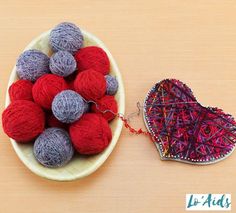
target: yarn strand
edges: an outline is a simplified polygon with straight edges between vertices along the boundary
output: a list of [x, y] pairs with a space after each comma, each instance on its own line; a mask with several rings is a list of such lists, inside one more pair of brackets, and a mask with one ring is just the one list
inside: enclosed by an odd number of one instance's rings
[[[132, 134], [139, 135], [144, 135], [150, 137], [151, 141], [155, 142], [156, 141], [154, 137], [152, 136], [150, 132], [146, 131], [141, 128], [137, 129], [133, 128], [129, 123], [131, 118], [132, 118], [135, 116], [139, 116], [141, 112], [141, 111], [144, 107], [138, 100], [137, 104], [136, 102], [137, 110], [138, 111], [130, 113], [126, 118], [123, 114], [119, 113], [115, 113], [111, 110], [107, 109], [105, 110], [101, 110], [96, 102], [91, 100], [88, 101], [84, 99], [84, 101], [88, 103], [92, 103], [96, 105], [97, 110], [104, 114], [108, 112], [112, 113], [112, 114], [120, 119], [121, 119], [124, 124], [124, 127], [129, 130]], [[181, 102], [170, 103], [172, 102], [168, 103], [152, 104], [152, 106], [164, 106], [180, 104], [195, 104], [198, 102], [196, 101], [179, 101]]]
[[87, 103], [91, 103], [95, 104], [96, 108], [102, 113], [106, 113], [109, 112], [111, 113], [120, 119], [121, 119], [124, 124], [125, 128], [126, 128], [133, 134], [138, 135], [142, 135], [140, 134], [150, 137], [153, 142], [156, 142], [150, 133], [150, 132], [142, 130], [142, 128], [139, 128], [138, 130], [134, 128], [129, 124], [130, 118], [136, 115], [140, 116], [140, 112], [142, 107], [140, 104], [140, 102], [137, 102], [137, 104], [138, 112], [134, 112], [128, 115], [126, 119], [123, 114], [119, 113], [115, 113], [111, 110], [107, 109], [105, 110], [101, 110], [96, 102], [91, 100], [87, 101], [84, 99]]
[[155, 141], [151, 134], [150, 133], [150, 132], [142, 130], [142, 128], [138, 129], [138, 130], [133, 128], [128, 122], [128, 121], [124, 116], [119, 113], [117, 115], [118, 119], [119, 118], [123, 121], [125, 128], [127, 128], [129, 131], [130, 132], [133, 134], [138, 135], [142, 135], [140, 134], [150, 137], [151, 141], [155, 142]]

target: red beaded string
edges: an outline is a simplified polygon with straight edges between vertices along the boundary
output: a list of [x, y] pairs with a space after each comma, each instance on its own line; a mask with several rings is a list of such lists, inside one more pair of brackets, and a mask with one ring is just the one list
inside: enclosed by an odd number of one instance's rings
[[119, 118], [123, 121], [125, 128], [126, 128], [133, 134], [140, 135], [142, 134], [150, 137], [153, 142], [155, 141], [151, 134], [150, 133], [150, 132], [142, 130], [141, 128], [137, 130], [132, 127], [131, 126], [128, 122], [129, 121], [125, 118], [124, 117], [124, 116], [118, 113], [117, 116]]
[[130, 114], [127, 118], [123, 117], [125, 116], [119, 113], [115, 113], [111, 110], [107, 109], [108, 110], [103, 110], [99, 109], [99, 105], [95, 102], [91, 100], [90, 100], [86, 102], [95, 104], [96, 107], [98, 111], [100, 111], [102, 113], [110, 112], [111, 113], [118, 117], [120, 119], [121, 119], [124, 124], [125, 128], [126, 128], [133, 134], [138, 135], [142, 135], [140, 134], [150, 137], [153, 142], [155, 142], [155, 141], [150, 132], [142, 130], [141, 128], [137, 130], [130, 125], [128, 120], [129, 120], [130, 117], [133, 117], [134, 114], [138, 115], [140, 114], [141, 106], [139, 102], [137, 102], [137, 104], [138, 112], [137, 112]]

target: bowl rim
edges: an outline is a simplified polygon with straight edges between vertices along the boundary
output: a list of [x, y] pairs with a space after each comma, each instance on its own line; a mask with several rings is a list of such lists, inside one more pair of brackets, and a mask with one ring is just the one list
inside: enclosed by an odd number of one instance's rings
[[[48, 174], [40, 169], [29, 161], [21, 151], [18, 144], [14, 139], [10, 138], [11, 143], [17, 155], [26, 167], [30, 170], [37, 175], [50, 180], [61, 181], [70, 181], [82, 178], [87, 176], [91, 174], [97, 170], [107, 159], [110, 155], [118, 141], [120, 135], [122, 130], [123, 122], [119, 119], [117, 121], [117, 125], [115, 130], [113, 136], [112, 140], [110, 144], [102, 154], [95, 162], [94, 164], [89, 166], [87, 169], [80, 173], [76, 174], [76, 173], [71, 176], [61, 176], [57, 175], [55, 176], [52, 174]], [[124, 86], [121, 74], [117, 64], [112, 55], [108, 49], [102, 41], [93, 34], [81, 29], [82, 34], [90, 40], [92, 40], [107, 53], [107, 54], [116, 76], [116, 78], [119, 84], [119, 92], [120, 96], [119, 107], [119, 113], [124, 115], [125, 111], [125, 101]], [[5, 107], [6, 107], [11, 103], [10, 98], [8, 92], [9, 87], [15, 81], [16, 71], [16, 64], [12, 70], [9, 78], [6, 92]], [[51, 31], [51, 29], [36, 37], [27, 45], [23, 51], [30, 49], [42, 38], [48, 35]]]

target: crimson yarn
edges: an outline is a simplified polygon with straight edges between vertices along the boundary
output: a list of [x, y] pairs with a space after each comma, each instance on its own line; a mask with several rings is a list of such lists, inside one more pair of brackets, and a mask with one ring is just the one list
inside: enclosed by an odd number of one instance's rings
[[97, 154], [103, 151], [109, 144], [112, 138], [112, 133], [107, 121], [99, 114], [91, 113], [85, 113], [79, 120], [75, 122], [69, 127], [69, 131], [71, 139], [75, 149], [81, 154], [87, 155], [96, 154]]
[[31, 81], [27, 80], [18, 80], [11, 85], [8, 90], [10, 98], [11, 101], [18, 100], [27, 100], [32, 101], [33, 99], [32, 95], [32, 91], [33, 83]]
[[2, 115], [2, 123], [4, 131], [10, 138], [12, 138], [18, 142], [20, 142], [25, 143], [30, 141], [40, 134], [44, 130], [45, 122], [45, 116], [43, 110], [35, 103], [31, 101], [25, 100], [16, 100], [11, 103], [4, 111]]
[[[111, 96], [107, 95], [97, 101], [96, 104], [92, 104], [91, 110], [96, 113], [98, 113], [102, 115], [107, 121], [110, 121], [114, 119], [118, 111], [118, 108], [117, 103], [114, 97], [115, 96]], [[111, 111], [113, 112], [110, 112]]]
[[74, 81], [77, 75], [78, 75], [78, 71], [77, 70], [71, 74], [63, 79], [67, 80], [66, 81], [70, 90], [74, 90]]
[[79, 71], [81, 71], [86, 70], [91, 68], [99, 72], [104, 75], [107, 75], [109, 72], [110, 68], [110, 64], [109, 59], [106, 53], [102, 48], [95, 46], [89, 46], [87, 47], [81, 48], [80, 50], [76, 52], [74, 56], [77, 63], [77, 67]]
[[88, 69], [88, 70], [81, 72], [78, 74], [74, 82], [74, 87], [75, 91], [79, 93], [81, 95], [87, 100], [91, 100], [95, 101], [99, 99], [105, 95], [106, 89], [106, 82], [105, 78], [101, 73], [97, 72], [92, 69]]
[[46, 74], [39, 78], [35, 83], [32, 90], [33, 97], [35, 102], [41, 106], [46, 109], [51, 109], [51, 105], [54, 98], [58, 93], [69, 88], [66, 82], [63, 77], [55, 75], [56, 74]]
[[48, 127], [55, 127], [65, 129], [67, 129], [67, 125], [66, 124], [61, 122], [51, 113], [52, 114], [48, 114], [46, 118], [46, 123]]
[[68, 83], [67, 81], [68, 87], [70, 90], [74, 90], [74, 81], [69, 81]]

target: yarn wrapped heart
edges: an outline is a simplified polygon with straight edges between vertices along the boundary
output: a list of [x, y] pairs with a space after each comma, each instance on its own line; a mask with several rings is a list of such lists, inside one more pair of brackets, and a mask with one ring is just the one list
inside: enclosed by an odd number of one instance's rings
[[217, 108], [205, 107], [198, 103], [190, 88], [180, 81], [173, 79], [166, 79], [156, 84], [149, 92], [144, 102], [144, 119], [149, 132], [150, 132], [155, 141], [155, 144], [160, 154], [162, 160], [175, 160], [188, 163], [201, 164], [210, 164], [221, 160], [229, 156], [234, 151], [236, 140], [236, 123], [232, 116]]

